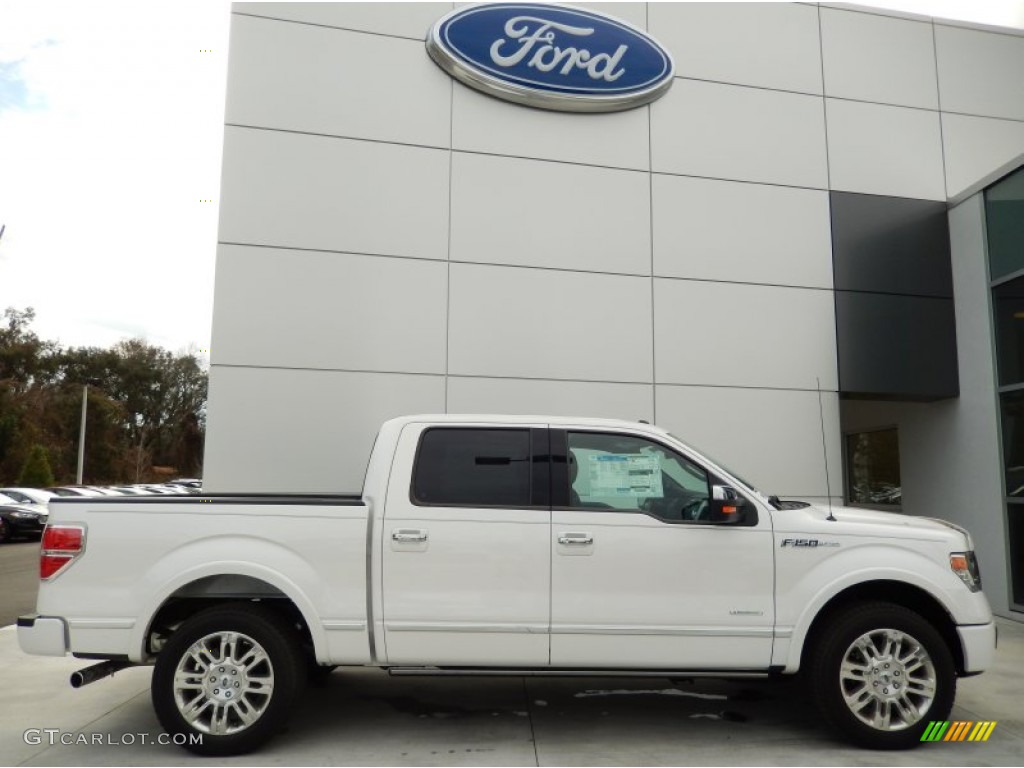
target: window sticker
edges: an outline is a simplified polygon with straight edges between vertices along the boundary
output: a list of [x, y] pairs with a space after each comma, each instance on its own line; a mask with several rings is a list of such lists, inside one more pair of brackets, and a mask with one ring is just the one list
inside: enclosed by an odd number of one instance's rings
[[590, 495], [601, 497], [637, 497], [660, 498], [664, 496], [659, 455], [639, 454], [602, 454], [589, 456], [589, 469]]

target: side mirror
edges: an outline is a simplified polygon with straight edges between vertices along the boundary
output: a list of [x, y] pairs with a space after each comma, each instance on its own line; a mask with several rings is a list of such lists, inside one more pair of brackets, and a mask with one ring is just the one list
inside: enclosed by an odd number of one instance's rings
[[756, 520], [756, 510], [750, 502], [738, 494], [732, 487], [721, 485], [715, 485], [712, 489], [712, 498], [710, 502], [711, 522], [717, 525], [741, 525]]

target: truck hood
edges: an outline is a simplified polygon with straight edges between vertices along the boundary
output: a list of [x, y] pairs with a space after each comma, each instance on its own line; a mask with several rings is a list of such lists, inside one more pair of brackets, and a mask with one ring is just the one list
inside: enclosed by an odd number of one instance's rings
[[[896, 513], [833, 505], [830, 510], [836, 522], [826, 521], [827, 529], [814, 525], [819, 530], [827, 530], [838, 535], [876, 535], [915, 538], [947, 538], [970, 550], [974, 547], [969, 532], [961, 527], [943, 520]], [[789, 512], [801, 512], [815, 521], [825, 521], [829, 514], [829, 508], [813, 504], [807, 507]], [[796, 523], [794, 519], [787, 516], [789, 520]]]

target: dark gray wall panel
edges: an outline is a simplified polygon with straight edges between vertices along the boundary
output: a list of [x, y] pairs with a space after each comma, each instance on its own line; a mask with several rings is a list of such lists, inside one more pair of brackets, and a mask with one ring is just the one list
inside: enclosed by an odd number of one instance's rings
[[944, 202], [839, 192], [830, 192], [840, 394], [847, 396], [909, 400], [932, 400], [958, 396], [957, 357], [948, 217]]
[[839, 192], [830, 192], [835, 289], [929, 296], [952, 297], [949, 233], [945, 202]]
[[954, 307], [952, 299], [918, 297], [857, 292], [836, 291], [836, 306], [840, 391], [843, 395], [887, 399], [912, 400], [933, 400], [959, 396]]

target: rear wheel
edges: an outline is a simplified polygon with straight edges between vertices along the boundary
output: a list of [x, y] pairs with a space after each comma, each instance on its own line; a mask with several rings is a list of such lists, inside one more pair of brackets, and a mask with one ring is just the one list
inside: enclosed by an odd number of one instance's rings
[[6, 520], [0, 517], [0, 543], [6, 543], [10, 538], [10, 528]]
[[956, 674], [950, 650], [935, 628], [919, 615], [901, 606], [878, 602], [858, 604], [846, 610], [817, 637], [816, 645], [810, 648], [809, 674], [814, 696], [826, 720], [858, 745], [878, 749], [904, 749], [916, 746], [930, 720], [946, 720], [952, 707], [955, 694]]
[[204, 610], [186, 622], [170, 637], [157, 659], [152, 681], [152, 699], [158, 718], [167, 733], [185, 735], [174, 740], [183, 747], [199, 754], [220, 756], [246, 753], [262, 745], [285, 726], [292, 705], [305, 682], [306, 669], [297, 634], [280, 616], [267, 608], [256, 604], [229, 604]]

